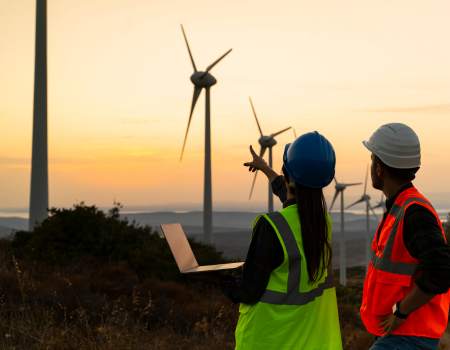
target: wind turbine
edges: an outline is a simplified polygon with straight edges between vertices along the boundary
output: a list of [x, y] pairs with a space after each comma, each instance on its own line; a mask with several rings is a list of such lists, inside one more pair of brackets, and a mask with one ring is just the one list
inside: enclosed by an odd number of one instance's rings
[[382, 193], [381, 196], [380, 200], [374, 207], [373, 205], [373, 209], [382, 208], [382, 210], [385, 210], [386, 208], [386, 204], [384, 198], [384, 193]]
[[[261, 129], [254, 106], [250, 97], [249, 98], [250, 104], [260, 133], [260, 137], [258, 141], [260, 145], [260, 151], [259, 156], [263, 157], [267, 149], [269, 149], [269, 165], [272, 169], [273, 166], [272, 149], [277, 143], [275, 137], [288, 130], [292, 128], [290, 127], [286, 128], [274, 133], [267, 135], [263, 135], [262, 129]], [[273, 195], [271, 185], [269, 181], [268, 188], [268, 211], [273, 213]], [[253, 180], [250, 191], [249, 198], [250, 199], [252, 195], [257, 175], [257, 171], [256, 170]]]
[[205, 98], [206, 102], [205, 107], [205, 146], [204, 169], [204, 189], [203, 212], [203, 224], [204, 238], [207, 243], [211, 243], [212, 229], [212, 191], [211, 168], [211, 146], [210, 123], [210, 88], [218, 82], [210, 73], [210, 70], [226, 56], [230, 53], [232, 49], [229, 50], [207, 67], [205, 71], [198, 71], [184, 30], [183, 26], [181, 25], [183, 35], [194, 71], [190, 78], [191, 81], [194, 85], [194, 89], [192, 102], [186, 131], [181, 152], [180, 161], [182, 160], [193, 112], [197, 101], [201, 93], [202, 89], [205, 89]]
[[47, 7], [46, 0], [36, 0], [36, 21], [35, 44], [35, 63], [34, 86], [33, 125], [31, 179], [29, 213], [29, 231], [33, 230], [35, 226], [47, 218], [48, 202], [48, 155], [47, 132], [47, 17]]
[[341, 183], [337, 181], [336, 177], [334, 178], [335, 184], [335, 192], [329, 211], [331, 211], [336, 200], [340, 194], [340, 207], [341, 207], [340, 211], [341, 217], [340, 224], [341, 228], [340, 233], [340, 274], [339, 272], [340, 280], [340, 284], [346, 287], [346, 254], [345, 237], [344, 222], [345, 224], [344, 217], [344, 192], [347, 187], [363, 184], [361, 183]]
[[377, 216], [370, 203], [371, 197], [367, 193], [368, 171], [369, 169], [367, 165], [367, 167], [363, 194], [360, 199], [353, 203], [345, 209], [348, 209], [360, 203], [365, 203], [366, 205], [366, 266], [367, 268], [370, 257], [371, 232], [370, 231], [370, 212], [372, 212], [377, 218]]

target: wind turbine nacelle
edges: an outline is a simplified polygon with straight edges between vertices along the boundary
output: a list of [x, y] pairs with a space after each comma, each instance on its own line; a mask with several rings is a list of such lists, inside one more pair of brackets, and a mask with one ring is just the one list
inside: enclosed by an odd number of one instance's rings
[[277, 142], [274, 137], [268, 136], [261, 136], [258, 141], [261, 146], [264, 147], [272, 147], [276, 145], [277, 143]]
[[342, 191], [346, 189], [346, 186], [342, 184], [339, 183], [335, 185], [335, 190], [338, 191]]
[[217, 83], [217, 80], [210, 74], [211, 73], [198, 71], [192, 74], [190, 79], [193, 84], [198, 87], [205, 88], [211, 87]]

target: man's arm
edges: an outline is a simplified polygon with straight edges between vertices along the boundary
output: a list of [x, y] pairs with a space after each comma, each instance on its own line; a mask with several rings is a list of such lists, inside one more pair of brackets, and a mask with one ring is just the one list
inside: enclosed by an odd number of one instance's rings
[[445, 242], [440, 225], [437, 221], [433, 213], [424, 207], [419, 205], [411, 205], [405, 213], [403, 237], [405, 245], [409, 253], [415, 258], [419, 260], [419, 267], [420, 275], [418, 275], [415, 281], [417, 285], [424, 293], [434, 295], [447, 292], [450, 287], [450, 246]]
[[[441, 228], [434, 215], [429, 210], [422, 206], [414, 204], [405, 211], [403, 236], [404, 244], [410, 255], [419, 260], [419, 273], [415, 280], [413, 288], [399, 303], [398, 311], [402, 314], [409, 314], [429, 302], [435, 295], [447, 292], [450, 287], [450, 247], [445, 241], [442, 234]], [[381, 324], [388, 333], [400, 326], [405, 321], [390, 314]]]
[[413, 288], [404, 298], [399, 305], [399, 311], [403, 314], [409, 314], [430, 301], [435, 295], [433, 294], [428, 294], [424, 292], [415, 284]]
[[[416, 285], [414, 285], [412, 290], [397, 304], [397, 311], [404, 315], [408, 315], [423, 305], [429, 302], [435, 295], [433, 294], [428, 294], [424, 292]], [[391, 314], [385, 318], [381, 321], [381, 325], [383, 328], [386, 335], [400, 326], [405, 322], [405, 319], [399, 318], [394, 314]]]

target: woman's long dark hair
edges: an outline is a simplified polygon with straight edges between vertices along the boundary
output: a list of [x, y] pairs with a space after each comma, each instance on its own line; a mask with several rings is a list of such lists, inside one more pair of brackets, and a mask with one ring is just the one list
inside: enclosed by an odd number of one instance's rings
[[[330, 243], [328, 239], [327, 208], [322, 189], [318, 189], [306, 187], [299, 184], [295, 183], [295, 191], [290, 186], [288, 189], [296, 198], [297, 208], [300, 220], [303, 245], [305, 255], [307, 263], [307, 268], [310, 282], [315, 282], [321, 279], [331, 262], [332, 255], [332, 251]], [[289, 182], [289, 178], [284, 168], [282, 169], [287, 182]]]

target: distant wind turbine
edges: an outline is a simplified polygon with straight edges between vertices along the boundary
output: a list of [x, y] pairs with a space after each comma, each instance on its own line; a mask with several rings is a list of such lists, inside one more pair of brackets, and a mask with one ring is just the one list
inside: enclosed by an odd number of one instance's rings
[[367, 165], [367, 167], [363, 194], [360, 199], [353, 203], [345, 209], [348, 209], [360, 203], [365, 203], [366, 205], [366, 266], [367, 268], [370, 257], [371, 232], [370, 231], [370, 213], [372, 213], [377, 219], [377, 216], [375, 212], [370, 203], [371, 197], [367, 193], [368, 171], [369, 169]]
[[[260, 145], [260, 151], [259, 156], [262, 157], [264, 156], [266, 150], [269, 149], [269, 165], [272, 169], [273, 166], [272, 151], [273, 146], [277, 144], [275, 137], [292, 128], [288, 127], [272, 134], [268, 135], [263, 135], [263, 133], [257, 117], [257, 115], [252, 101], [249, 96], [249, 99], [253, 114], [255, 118], [256, 122], [260, 135], [258, 141]], [[268, 188], [268, 211], [273, 213], [273, 195], [271, 185], [269, 181]], [[251, 199], [257, 175], [257, 171], [256, 170], [253, 180], [249, 196], [249, 199]]]
[[381, 196], [380, 200], [374, 207], [373, 205], [373, 209], [382, 208], [382, 210], [385, 210], [386, 209], [386, 205], [384, 197], [384, 193], [382, 193]]
[[47, 7], [46, 0], [36, 0], [36, 21], [35, 44], [34, 100], [33, 113], [32, 159], [31, 170], [30, 203], [29, 206], [29, 231], [33, 230], [35, 226], [47, 218], [49, 205], [48, 194], [48, 155], [47, 132]]
[[205, 89], [205, 97], [206, 101], [205, 108], [205, 147], [204, 170], [204, 190], [203, 213], [203, 224], [204, 238], [207, 243], [211, 243], [212, 229], [212, 190], [211, 167], [211, 146], [210, 123], [210, 88], [217, 83], [217, 80], [209, 73], [212, 68], [231, 52], [232, 48], [226, 52], [211, 64], [207, 67], [205, 71], [198, 71], [184, 30], [183, 26], [181, 25], [183, 35], [194, 71], [190, 78], [191, 81], [194, 85], [193, 97], [188, 121], [180, 157], [180, 161], [182, 160], [193, 112], [197, 101], [201, 93], [202, 89]]
[[341, 183], [337, 181], [336, 177], [334, 178], [335, 184], [335, 192], [329, 211], [331, 211], [336, 200], [340, 194], [340, 207], [341, 207], [340, 211], [341, 217], [340, 224], [341, 228], [340, 233], [340, 274], [339, 272], [340, 280], [340, 284], [346, 287], [346, 249], [345, 232], [344, 225], [345, 227], [344, 214], [344, 192], [347, 187], [363, 184], [361, 183]]

